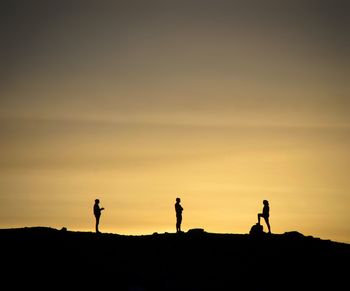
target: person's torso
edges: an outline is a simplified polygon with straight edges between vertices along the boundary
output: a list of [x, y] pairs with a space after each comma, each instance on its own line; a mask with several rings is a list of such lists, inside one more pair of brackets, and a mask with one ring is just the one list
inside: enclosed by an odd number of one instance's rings
[[263, 215], [265, 216], [269, 216], [269, 206], [265, 205], [263, 208]]
[[175, 205], [175, 209], [177, 214], [181, 214], [183, 210], [182, 206], [180, 204], [176, 203]]
[[96, 215], [100, 215], [101, 213], [101, 211], [99, 205], [95, 204], [93, 210], [94, 210], [94, 214]]

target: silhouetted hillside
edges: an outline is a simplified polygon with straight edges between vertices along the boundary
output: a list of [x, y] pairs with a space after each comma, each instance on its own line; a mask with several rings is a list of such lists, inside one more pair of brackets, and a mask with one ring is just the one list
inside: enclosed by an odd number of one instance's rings
[[350, 245], [341, 243], [304, 236], [296, 231], [278, 235], [251, 236], [247, 234], [214, 234], [194, 230], [181, 234], [160, 234], [137, 236], [131, 236], [112, 234], [98, 234], [86, 232], [75, 232], [38, 227], [36, 228], [6, 229], [0, 230], [2, 278], [2, 286], [7, 286], [10, 291], [24, 288], [32, 290], [75, 289], [93, 288], [97, 290], [178, 290], [314, 290], [342, 290], [349, 285], [348, 275], [350, 258]]

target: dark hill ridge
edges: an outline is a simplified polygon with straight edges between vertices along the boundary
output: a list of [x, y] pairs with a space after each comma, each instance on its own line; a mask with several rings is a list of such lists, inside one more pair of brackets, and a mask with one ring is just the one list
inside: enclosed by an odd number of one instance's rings
[[349, 283], [350, 244], [342, 243], [305, 236], [297, 232], [257, 236], [245, 234], [217, 234], [194, 230], [181, 234], [170, 233], [134, 236], [111, 234], [97, 234], [89, 232], [74, 232], [42, 227], [33, 228], [1, 229], [0, 234], [2, 277], [2, 285], [14, 290], [21, 288], [49, 290], [58, 288], [67, 290], [75, 288], [79, 290], [85, 288], [140, 291], [147, 290], [258, 290], [343, 290]]

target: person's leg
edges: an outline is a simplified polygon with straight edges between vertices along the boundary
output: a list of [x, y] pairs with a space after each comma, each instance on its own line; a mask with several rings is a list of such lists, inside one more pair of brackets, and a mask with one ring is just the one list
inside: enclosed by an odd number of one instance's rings
[[268, 228], [268, 232], [271, 233], [271, 230], [269, 222], [269, 218], [268, 217], [264, 217], [266, 224]]
[[96, 233], [99, 233], [99, 229], [98, 228], [99, 224], [100, 216], [96, 216], [96, 223], [95, 227]]
[[260, 219], [262, 215], [260, 212], [258, 215], [258, 223], [260, 226]]
[[177, 216], [176, 230], [177, 232], [181, 232], [181, 227], [182, 217], [181, 216]]

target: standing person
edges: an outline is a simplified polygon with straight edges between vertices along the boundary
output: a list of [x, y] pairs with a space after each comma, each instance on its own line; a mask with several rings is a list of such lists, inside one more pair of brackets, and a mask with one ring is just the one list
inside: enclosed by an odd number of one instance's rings
[[265, 221], [268, 228], [268, 233], [272, 234], [271, 233], [271, 230], [269, 220], [269, 214], [270, 210], [269, 203], [267, 200], [263, 200], [263, 209], [262, 213], [259, 213], [258, 216], [258, 223], [260, 226], [260, 218], [263, 217]]
[[99, 203], [100, 203], [99, 199], [95, 199], [95, 203], [93, 209], [94, 215], [96, 219], [96, 226], [95, 224], [96, 233], [100, 233], [99, 229], [98, 229], [101, 213], [102, 210], [104, 210], [104, 208], [100, 208]]
[[181, 201], [180, 198], [176, 198], [175, 208], [176, 214], [176, 232], [179, 233], [181, 232], [182, 214], [183, 208], [180, 204]]

